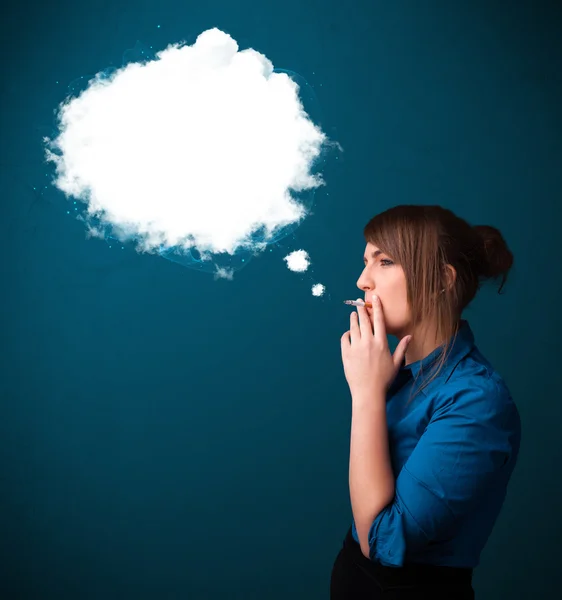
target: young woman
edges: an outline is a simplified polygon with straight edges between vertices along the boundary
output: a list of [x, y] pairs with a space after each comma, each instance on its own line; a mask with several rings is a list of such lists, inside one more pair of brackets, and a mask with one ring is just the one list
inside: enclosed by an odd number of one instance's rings
[[[499, 230], [489, 226], [473, 226], [440, 206], [405, 205], [392, 208], [374, 217], [365, 228], [365, 267], [357, 283], [372, 308], [359, 307], [352, 312], [350, 328], [341, 339], [342, 363], [352, 399], [349, 483], [353, 520], [331, 573], [331, 600], [404, 599], [473, 599], [472, 573], [502, 507], [519, 451], [521, 431], [518, 411], [503, 380], [477, 348], [471, 328], [461, 316], [484, 280], [502, 277], [500, 293], [514, 259]], [[387, 333], [400, 340], [393, 356], [389, 351]]]

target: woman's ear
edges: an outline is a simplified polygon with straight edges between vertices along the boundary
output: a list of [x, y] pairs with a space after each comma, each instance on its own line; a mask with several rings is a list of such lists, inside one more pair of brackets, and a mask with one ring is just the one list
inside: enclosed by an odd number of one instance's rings
[[445, 267], [446, 289], [451, 290], [454, 286], [456, 281], [457, 273], [455, 269], [452, 265], [448, 264]]

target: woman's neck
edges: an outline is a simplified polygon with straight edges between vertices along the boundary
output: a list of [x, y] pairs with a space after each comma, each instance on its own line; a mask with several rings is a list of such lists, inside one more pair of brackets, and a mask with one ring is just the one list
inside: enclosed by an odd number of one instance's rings
[[449, 339], [448, 335], [437, 337], [437, 326], [432, 323], [417, 328], [412, 335], [412, 339], [408, 345], [405, 356], [405, 364], [408, 365], [423, 359], [430, 355], [436, 349], [445, 343]]

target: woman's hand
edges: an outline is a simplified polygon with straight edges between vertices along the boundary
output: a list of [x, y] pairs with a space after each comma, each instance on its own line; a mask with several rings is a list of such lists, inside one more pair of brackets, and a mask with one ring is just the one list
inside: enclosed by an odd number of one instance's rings
[[395, 377], [402, 362], [411, 336], [405, 336], [399, 343], [393, 356], [390, 352], [387, 339], [382, 306], [378, 297], [373, 295], [372, 303], [374, 332], [365, 307], [357, 307], [357, 312], [352, 312], [350, 316], [351, 321], [350, 328], [341, 338], [342, 359], [345, 376], [351, 392], [352, 398], [356, 396], [368, 397], [380, 394], [384, 396]]

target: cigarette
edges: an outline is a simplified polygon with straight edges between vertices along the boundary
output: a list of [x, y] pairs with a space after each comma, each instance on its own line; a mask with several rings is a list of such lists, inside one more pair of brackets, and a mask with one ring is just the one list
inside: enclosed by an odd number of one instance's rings
[[362, 306], [368, 308], [372, 308], [372, 304], [369, 302], [365, 303], [364, 301], [344, 300], [344, 304], [355, 306]]

